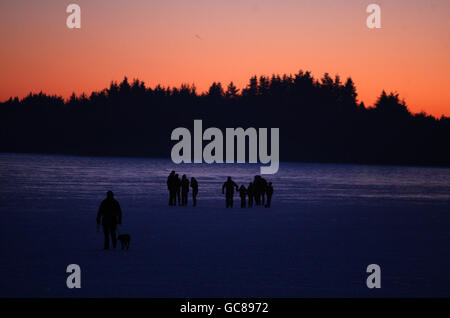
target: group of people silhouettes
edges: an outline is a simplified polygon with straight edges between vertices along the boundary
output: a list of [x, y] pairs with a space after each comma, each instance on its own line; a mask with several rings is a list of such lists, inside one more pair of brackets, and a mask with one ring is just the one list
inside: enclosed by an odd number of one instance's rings
[[[253, 182], [250, 182], [247, 188], [243, 184], [239, 187], [229, 176], [222, 187], [222, 192], [226, 197], [226, 208], [233, 208], [234, 190], [236, 189], [241, 199], [241, 208], [247, 207], [247, 196], [248, 198], [248, 207], [252, 207], [254, 203], [257, 205], [261, 205], [267, 208], [271, 206], [271, 199], [274, 191], [271, 182], [268, 182], [260, 176], [255, 176]], [[109, 249], [109, 244], [110, 238], [114, 249], [116, 248], [117, 240], [116, 235], [117, 225], [122, 224], [122, 210], [112, 191], [108, 191], [106, 199], [103, 200], [98, 211], [96, 220], [98, 227], [103, 226], [104, 239], [104, 249]], [[197, 206], [198, 182], [193, 176], [190, 181], [185, 174], [180, 180], [178, 173], [177, 175], [173, 170], [168, 177], [167, 181], [167, 185], [169, 192], [169, 206], [186, 206], [188, 203], [189, 186], [192, 190], [193, 206]]]
[[241, 200], [241, 208], [247, 208], [247, 196], [248, 198], [248, 207], [253, 207], [253, 203], [258, 206], [261, 205], [267, 208], [269, 208], [271, 204], [271, 201], [274, 190], [271, 182], [267, 182], [265, 179], [260, 176], [255, 176], [253, 182], [250, 182], [247, 188], [243, 185], [239, 187], [229, 176], [225, 182], [222, 187], [222, 194], [225, 194], [226, 198], [226, 208], [233, 208], [234, 190], [235, 188], [238, 192]]
[[[258, 206], [260, 205], [269, 208], [271, 204], [272, 195], [274, 190], [271, 182], [268, 182], [260, 176], [255, 176], [253, 182], [250, 182], [247, 188], [243, 185], [239, 187], [229, 176], [222, 187], [222, 194], [225, 194], [226, 200], [226, 208], [232, 208], [234, 199], [235, 189], [238, 192], [241, 199], [241, 208], [247, 208], [247, 197], [248, 199], [248, 207]], [[186, 206], [188, 203], [189, 186], [192, 190], [193, 206], [197, 206], [198, 185], [197, 181], [193, 176], [190, 181], [185, 174], [181, 177], [172, 170], [167, 179], [167, 186], [169, 193], [169, 206]]]
[[197, 206], [198, 184], [197, 180], [193, 177], [191, 177], [190, 183], [185, 173], [180, 180], [180, 176], [174, 172], [176, 171], [171, 171], [168, 177], [167, 181], [167, 185], [169, 192], [169, 206], [187, 206], [188, 200], [189, 187], [193, 188], [192, 189], [193, 206]]

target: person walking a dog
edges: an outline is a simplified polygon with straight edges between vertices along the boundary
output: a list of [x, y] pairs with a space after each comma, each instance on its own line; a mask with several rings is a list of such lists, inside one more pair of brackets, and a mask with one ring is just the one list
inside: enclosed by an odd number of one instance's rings
[[104, 248], [105, 250], [109, 249], [109, 237], [111, 237], [112, 244], [113, 248], [116, 248], [117, 241], [116, 236], [116, 231], [117, 225], [122, 223], [122, 212], [118, 201], [114, 199], [114, 195], [112, 191], [108, 191], [106, 199], [103, 200], [99, 208], [96, 221], [99, 229], [101, 223], [103, 227], [104, 239]]

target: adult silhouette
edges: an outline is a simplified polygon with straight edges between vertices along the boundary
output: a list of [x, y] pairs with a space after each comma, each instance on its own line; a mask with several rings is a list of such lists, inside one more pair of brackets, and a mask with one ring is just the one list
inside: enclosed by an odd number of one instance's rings
[[106, 199], [104, 199], [100, 205], [97, 215], [96, 221], [98, 228], [101, 223], [103, 227], [104, 239], [104, 250], [109, 249], [109, 237], [111, 237], [112, 244], [113, 248], [116, 248], [116, 232], [117, 224], [122, 224], [122, 212], [118, 201], [114, 199], [114, 195], [112, 191], [108, 191]]
[[171, 171], [167, 179], [167, 185], [169, 192], [169, 206], [173, 206], [176, 205], [176, 186], [175, 171]]
[[267, 203], [265, 207], [268, 208], [270, 208], [272, 196], [274, 191], [272, 184], [272, 182], [269, 182], [267, 188]]
[[247, 190], [244, 185], [241, 185], [239, 188], [239, 194], [241, 201], [241, 208], [245, 208], [246, 206], [246, 200]]
[[197, 200], [198, 188], [198, 184], [197, 180], [193, 177], [191, 177], [191, 180], [190, 185], [192, 189], [193, 206], [195, 207], [197, 204]]
[[178, 206], [182, 205], [181, 202], [181, 181], [178, 174], [175, 174], [175, 184], [176, 200], [174, 201], [178, 201]]
[[231, 178], [232, 177], [228, 177], [226, 182], [223, 184], [222, 189], [222, 193], [223, 195], [225, 190], [226, 202], [226, 208], [230, 207], [232, 208], [233, 207], [233, 203], [234, 189], [238, 190], [238, 186], [237, 185]]
[[253, 205], [254, 193], [254, 189], [253, 184], [254, 183], [250, 182], [247, 188], [248, 202], [248, 207], [252, 207]]
[[257, 176], [254, 177], [253, 185], [254, 187], [254, 193], [255, 203], [256, 205], [260, 205], [261, 204], [262, 186], [261, 177], [257, 175]]
[[265, 203], [265, 196], [267, 191], [267, 187], [268, 185], [266, 179], [260, 177], [260, 183], [261, 199], [261, 203], [264, 207]]
[[182, 176], [181, 183], [181, 192], [182, 200], [181, 204], [182, 206], [186, 206], [188, 202], [189, 183], [189, 180], [188, 180], [186, 175], [185, 174]]

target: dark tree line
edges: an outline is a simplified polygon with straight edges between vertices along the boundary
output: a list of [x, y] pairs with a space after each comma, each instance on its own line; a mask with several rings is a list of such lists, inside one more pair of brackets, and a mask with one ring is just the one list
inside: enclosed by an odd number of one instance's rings
[[300, 72], [294, 75], [252, 77], [246, 87], [240, 91], [232, 82], [225, 87], [220, 83], [213, 83], [207, 92], [198, 94], [194, 85], [182, 85], [178, 87], [147, 87], [142, 81], [134, 80], [131, 84], [126, 77], [121, 83], [112, 82], [108, 88], [90, 95], [72, 96], [67, 100], [57, 96], [49, 96], [42, 93], [29, 95], [23, 99], [13, 98], [0, 104], [0, 152], [27, 152], [93, 155], [116, 155], [169, 157], [172, 144], [170, 134], [175, 127], [186, 127], [192, 130], [194, 119], [202, 119], [204, 128], [213, 126], [223, 129], [227, 127], [280, 127], [280, 160], [300, 161], [399, 164], [450, 165], [450, 117], [435, 118], [424, 113], [411, 114], [397, 94], [383, 92], [374, 106], [369, 108], [358, 102], [354, 82], [349, 78], [343, 83], [338, 75], [333, 79], [327, 73], [318, 81], [308, 72]]

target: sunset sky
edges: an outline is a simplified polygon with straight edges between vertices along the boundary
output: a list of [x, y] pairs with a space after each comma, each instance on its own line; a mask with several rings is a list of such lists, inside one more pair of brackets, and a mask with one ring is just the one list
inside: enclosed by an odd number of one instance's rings
[[[252, 75], [295, 73], [301, 69], [312, 71], [314, 76], [321, 77], [325, 72], [345, 78], [351, 76], [356, 84], [360, 100], [368, 106], [372, 105], [383, 89], [398, 92], [413, 112], [425, 111], [436, 116], [450, 115], [450, 0], [385, 0], [381, 1], [343, 0], [93, 0], [70, 0], [10, 1], [0, 0], [0, 37], [1, 41], [0, 100], [4, 101], [11, 96], [23, 97], [28, 93], [42, 91], [67, 97], [72, 93], [89, 92], [107, 87], [111, 80], [120, 80], [125, 76], [141, 79], [151, 86], [158, 84], [176, 86], [182, 83], [194, 83], [200, 92], [206, 90], [213, 81], [220, 81], [225, 85], [232, 80], [241, 89]], [[372, 3], [380, 4], [382, 11], [382, 28], [371, 30], [366, 27], [366, 7]], [[82, 29], [68, 29], [66, 25], [66, 8], [72, 2], [81, 6]]]

